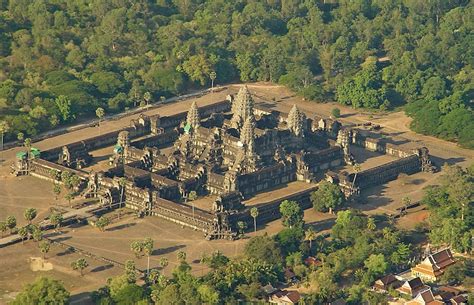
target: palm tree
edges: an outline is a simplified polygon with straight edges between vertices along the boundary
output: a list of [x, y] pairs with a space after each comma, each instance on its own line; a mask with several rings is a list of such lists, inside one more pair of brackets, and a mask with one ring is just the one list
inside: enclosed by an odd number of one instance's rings
[[7, 133], [10, 128], [7, 122], [5, 121], [0, 121], [0, 125], [1, 143], [1, 150], [3, 155], [4, 145], [4, 134]]
[[213, 93], [214, 83], [215, 78], [216, 80], [217, 75], [215, 71], [211, 71], [210, 73], [211, 85], [211, 90]]
[[121, 177], [118, 182], [121, 188], [120, 201], [119, 208], [123, 207], [122, 206], [124, 193], [126, 183], [126, 179], [125, 177]]
[[147, 92], [144, 93], [143, 99], [145, 100], [147, 106], [148, 104], [151, 99], [151, 93], [147, 91]]
[[140, 258], [142, 255], [143, 250], [144, 246], [142, 242], [140, 241], [134, 241], [130, 244], [130, 248], [134, 253], [136, 257], [136, 258]]
[[152, 269], [148, 274], [147, 278], [148, 282], [152, 284], [156, 284], [161, 276], [159, 271], [156, 269]]
[[376, 226], [374, 218], [370, 217], [368, 217], [367, 228], [368, 230], [373, 231], [376, 229]]
[[65, 195], [65, 198], [68, 202], [70, 207], [71, 206], [73, 205], [71, 203], [74, 198], [73, 192], [70, 192]]
[[167, 258], [165, 257], [161, 257], [159, 261], [159, 265], [162, 267], [163, 271], [164, 274], [164, 267], [165, 269], [168, 265], [168, 263], [169, 263]]
[[101, 216], [96, 222], [96, 225], [99, 230], [103, 232], [106, 229], [104, 228], [110, 224], [110, 222], [109, 218], [105, 216]]
[[53, 188], [53, 192], [55, 195], [55, 200], [58, 200], [58, 196], [60, 195], [61, 191], [61, 186], [58, 184], [54, 183]]
[[55, 228], [56, 231], [60, 226], [63, 220], [63, 218], [62, 214], [58, 213], [53, 213], [52, 215], [51, 213], [50, 220], [51, 223]]
[[242, 237], [244, 234], [244, 232], [247, 227], [247, 223], [243, 221], [238, 221], [237, 224], [237, 226], [239, 230], [239, 232], [241, 235]]
[[10, 231], [10, 234], [12, 234], [13, 229], [16, 227], [17, 223], [16, 218], [13, 216], [11, 215], [6, 218], [6, 224]]
[[74, 261], [71, 264], [71, 268], [72, 266], [73, 270], [79, 270], [80, 272], [81, 278], [83, 275], [83, 270], [89, 266], [88, 262], [83, 258], [79, 258], [78, 260]]
[[186, 259], [186, 252], [182, 251], [178, 251], [177, 256], [177, 257], [180, 262], [184, 262]]
[[316, 239], [317, 235], [316, 231], [314, 231], [313, 227], [310, 227], [306, 230], [305, 235], [305, 240], [309, 241], [310, 247], [310, 252], [312, 248], [312, 241]]
[[256, 207], [252, 207], [250, 211], [250, 215], [254, 218], [254, 229], [255, 233], [257, 231], [256, 228], [257, 225], [256, 220], [257, 216], [258, 218], [259, 213], [258, 209]]
[[24, 211], [24, 217], [28, 224], [31, 224], [31, 222], [37, 215], [37, 210], [33, 208], [29, 208]]
[[0, 230], [2, 234], [2, 236], [1, 234], [2, 238], [4, 237], [4, 233], [8, 230], [8, 226], [7, 226], [6, 222], [2, 221], [1, 223], [0, 221]]
[[99, 120], [98, 124], [99, 130], [99, 135], [101, 134], [100, 129], [100, 124], [102, 119], [105, 115], [105, 110], [101, 107], [100, 107], [96, 109], [96, 116], [97, 116]]
[[360, 164], [356, 163], [353, 165], [353, 169], [355, 173], [354, 176], [354, 178], [352, 184], [351, 189], [354, 189], [356, 179], [358, 174], [361, 170], [361, 168]]
[[49, 241], [46, 240], [39, 243], [39, 248], [42, 255], [43, 260], [44, 260], [46, 255], [49, 251], [50, 249], [50, 245], [51, 245]]
[[30, 225], [31, 233], [31, 235], [34, 241], [38, 242], [42, 240], [43, 238], [43, 234], [40, 228], [37, 226]]
[[150, 257], [153, 251], [154, 244], [153, 239], [152, 239], [148, 237], [148, 238], [145, 239], [143, 243], [143, 248], [144, 252], [147, 257], [147, 275], [149, 275], [150, 265]]
[[23, 132], [19, 132], [17, 135], [17, 140], [20, 142], [24, 140], [24, 134]]
[[25, 226], [18, 229], [18, 233], [20, 236], [22, 241], [22, 245], [24, 243], [24, 239], [28, 236], [28, 228]]

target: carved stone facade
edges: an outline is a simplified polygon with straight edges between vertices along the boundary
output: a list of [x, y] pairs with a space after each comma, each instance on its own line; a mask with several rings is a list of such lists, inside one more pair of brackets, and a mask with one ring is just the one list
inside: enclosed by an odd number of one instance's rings
[[[203, 232], [206, 238], [236, 238], [236, 221], [250, 221], [249, 208], [244, 202], [258, 194], [297, 181], [307, 182], [311, 187], [286, 197], [298, 201], [304, 209], [310, 206], [309, 196], [317, 185], [311, 185], [326, 173], [355, 162], [349, 148], [356, 145], [368, 150], [389, 154], [400, 159], [375, 168], [355, 174], [340, 173], [331, 175], [331, 181], [338, 183], [348, 196], [358, 194], [363, 188], [395, 179], [399, 174], [433, 170], [427, 149], [405, 150], [391, 144], [363, 135], [356, 130], [344, 127], [335, 120], [319, 118], [310, 119], [294, 105], [287, 116], [274, 110], [256, 107], [248, 88], [244, 86], [239, 91], [235, 99], [231, 96], [225, 101], [202, 107], [193, 102], [188, 111], [169, 116], [141, 116], [124, 129], [43, 152], [41, 158], [31, 161], [31, 174], [46, 179], [51, 179], [51, 171], [61, 172], [70, 171], [78, 175], [83, 182], [83, 196], [98, 198], [103, 205], [112, 208], [124, 204], [141, 215], [153, 215]], [[102, 172], [87, 172], [81, 169], [91, 162], [90, 151], [114, 145], [109, 169]], [[259, 203], [259, 223], [278, 218], [281, 199]], [[210, 195], [218, 196], [205, 210], [190, 206], [188, 200]]]

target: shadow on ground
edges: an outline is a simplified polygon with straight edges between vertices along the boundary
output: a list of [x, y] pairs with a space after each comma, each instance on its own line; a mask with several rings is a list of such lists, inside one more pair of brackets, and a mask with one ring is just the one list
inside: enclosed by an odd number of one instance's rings
[[110, 228], [106, 229], [106, 231], [110, 231], [110, 232], [119, 230], [131, 227], [136, 225], [136, 223], [125, 223], [127, 224], [123, 224]]
[[185, 247], [187, 246], [183, 245], [175, 245], [177, 246], [173, 246], [165, 248], [155, 249], [152, 253], [153, 256], [160, 255], [162, 255], [170, 253], [176, 251]]
[[90, 272], [95, 273], [95, 272], [99, 272], [110, 269], [114, 267], [115, 266], [111, 264], [107, 264], [107, 265], [98, 266], [98, 267], [92, 269]]

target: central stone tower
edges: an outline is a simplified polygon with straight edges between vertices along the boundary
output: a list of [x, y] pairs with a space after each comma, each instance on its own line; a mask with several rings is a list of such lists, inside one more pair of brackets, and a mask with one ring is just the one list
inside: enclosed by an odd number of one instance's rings
[[253, 115], [254, 105], [254, 101], [246, 85], [240, 89], [234, 102], [232, 106], [232, 110], [233, 116], [231, 120], [231, 126], [239, 130], [241, 129], [248, 118]]

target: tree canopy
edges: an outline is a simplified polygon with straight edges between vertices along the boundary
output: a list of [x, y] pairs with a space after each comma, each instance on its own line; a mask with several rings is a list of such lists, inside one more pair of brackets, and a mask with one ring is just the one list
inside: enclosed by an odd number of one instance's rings
[[62, 283], [56, 280], [46, 277], [39, 277], [32, 283], [26, 285], [20, 293], [16, 296], [15, 300], [10, 303], [13, 305], [25, 305], [48, 304], [68, 304], [69, 297], [69, 293], [64, 287]]
[[406, 111], [413, 119], [412, 127], [415, 131], [457, 141], [468, 147], [474, 147], [474, 138], [468, 126], [473, 127], [472, 94], [473, 77], [471, 43], [473, 7], [463, 0], [429, 1], [365, 1], [361, 3], [348, 0], [330, 1], [234, 1], [212, 0], [166, 1], [104, 1], [71, 3], [65, 0], [46, 0], [30, 2], [16, 0], [0, 3], [0, 119], [8, 123], [7, 141], [21, 131], [29, 136], [58, 125], [68, 123], [84, 115], [93, 116], [95, 108], [102, 107], [108, 114], [199, 87], [235, 81], [269, 81], [282, 83], [306, 98], [320, 100], [336, 99], [341, 103], [355, 107], [386, 109], [406, 104]]

